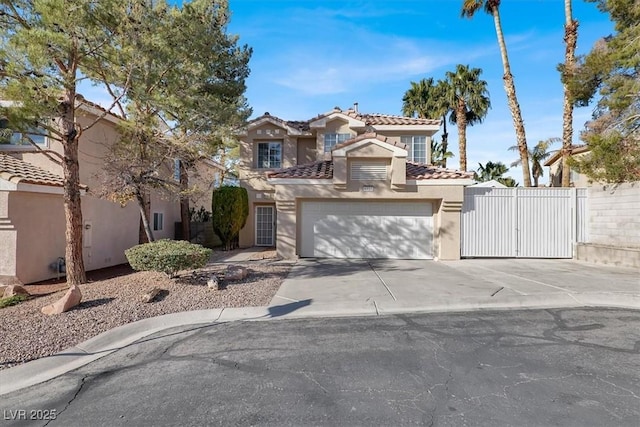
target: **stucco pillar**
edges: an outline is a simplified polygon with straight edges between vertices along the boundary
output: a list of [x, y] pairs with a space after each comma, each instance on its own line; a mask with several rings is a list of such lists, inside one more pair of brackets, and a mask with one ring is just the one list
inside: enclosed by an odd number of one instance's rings
[[296, 234], [297, 229], [296, 224], [296, 204], [295, 200], [276, 200], [277, 220], [277, 236], [276, 247], [278, 256], [287, 259], [293, 259], [297, 258], [296, 251]]
[[461, 219], [462, 201], [442, 200], [439, 216], [439, 227], [438, 231], [439, 243], [439, 258], [442, 260], [460, 260]]
[[4, 276], [15, 277], [17, 273], [16, 267], [17, 241], [17, 231], [14, 226], [9, 217], [9, 197], [10, 193], [6, 191], [0, 191], [0, 242], [3, 242], [0, 246], [0, 276]]

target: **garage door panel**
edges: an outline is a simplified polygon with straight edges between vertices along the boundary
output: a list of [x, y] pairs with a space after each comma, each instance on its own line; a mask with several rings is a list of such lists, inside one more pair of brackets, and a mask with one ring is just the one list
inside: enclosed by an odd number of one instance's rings
[[397, 202], [302, 202], [301, 209], [300, 255], [304, 257], [427, 259], [433, 258], [432, 244], [433, 240], [432, 204], [424, 202], [401, 203]]

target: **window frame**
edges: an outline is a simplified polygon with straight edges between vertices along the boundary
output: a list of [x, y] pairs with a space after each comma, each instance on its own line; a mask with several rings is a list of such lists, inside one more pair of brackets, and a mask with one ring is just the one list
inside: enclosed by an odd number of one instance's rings
[[[408, 154], [407, 156], [407, 160], [417, 163], [424, 164], [429, 164], [430, 162], [429, 154], [427, 144], [427, 136], [423, 135], [402, 135], [401, 138], [401, 142], [407, 145], [408, 149], [407, 150]], [[424, 161], [415, 160], [415, 148], [417, 138], [421, 138], [424, 139]], [[406, 140], [410, 139], [410, 141]]]
[[[283, 159], [283, 141], [261, 141], [256, 143], [256, 169], [278, 169], [282, 167]], [[267, 152], [266, 167], [264, 159], [261, 162], [261, 148], [259, 147], [267, 145]], [[280, 157], [277, 161], [277, 165], [272, 165], [271, 156], [276, 154]], [[272, 149], [275, 151], [276, 146], [277, 148], [277, 153], [272, 153]]]
[[[329, 133], [323, 133], [323, 149], [325, 153], [329, 153], [335, 146], [344, 142], [355, 137], [350, 133], [345, 133], [331, 132]], [[327, 138], [330, 136], [335, 137], [335, 142], [328, 146]]]
[[[6, 151], [17, 150], [15, 151], [26, 150], [31, 150], [36, 149], [31, 143], [27, 141], [23, 143], [19, 143], [25, 140], [24, 135], [28, 135], [35, 143], [37, 147], [44, 148], [49, 148], [49, 139], [47, 130], [41, 127], [36, 124], [29, 130], [33, 130], [33, 132], [25, 132], [13, 131], [12, 135], [9, 138], [9, 143], [0, 143], [0, 149]], [[8, 120], [4, 118], [0, 118], [0, 129], [11, 129], [9, 126]], [[40, 143], [33, 137], [42, 138], [42, 142]]]
[[153, 231], [163, 231], [164, 227], [163, 226], [163, 212], [154, 212], [153, 215]]

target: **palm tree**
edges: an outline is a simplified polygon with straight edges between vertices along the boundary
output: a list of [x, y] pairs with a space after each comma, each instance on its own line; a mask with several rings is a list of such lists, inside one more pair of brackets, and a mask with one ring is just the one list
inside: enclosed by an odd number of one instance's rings
[[439, 143], [433, 139], [431, 141], [431, 164], [435, 166], [446, 168], [446, 163], [448, 158], [454, 157], [454, 154], [451, 152], [446, 150], [443, 136], [443, 142]]
[[[560, 141], [560, 138], [548, 138], [547, 140], [539, 141], [534, 148], [528, 151], [528, 157], [531, 164], [531, 170], [534, 182], [533, 186], [538, 188], [539, 178], [544, 176], [543, 163], [551, 154], [549, 151], [550, 146], [555, 143]], [[511, 167], [521, 165], [521, 160], [519, 159], [511, 163]], [[516, 145], [509, 148], [512, 151], [516, 151], [520, 148]]]
[[490, 100], [488, 96], [487, 82], [478, 78], [483, 71], [478, 68], [472, 68], [458, 64], [456, 68], [455, 72], [446, 72], [446, 80], [450, 89], [446, 92], [449, 97], [449, 103], [452, 107], [454, 113], [451, 117], [453, 122], [457, 124], [459, 143], [460, 169], [466, 172], [467, 168], [466, 143], [466, 128], [477, 123], [481, 123], [490, 108]]
[[562, 170], [567, 172], [562, 174], [562, 187], [570, 187], [570, 182], [569, 165], [568, 163], [571, 153], [573, 134], [573, 128], [572, 124], [573, 118], [573, 100], [567, 81], [572, 75], [575, 65], [575, 54], [578, 32], [578, 21], [573, 19], [572, 14], [572, 0], [564, 0], [565, 12], [565, 33], [564, 37], [565, 45], [565, 62], [561, 69], [561, 74], [564, 88], [563, 111], [562, 155]]
[[531, 178], [528, 159], [528, 150], [524, 125], [519, 105], [517, 99], [514, 81], [510, 70], [510, 66], [508, 56], [501, 25], [499, 11], [500, 0], [463, 0], [462, 11], [462, 17], [472, 18], [477, 11], [482, 8], [493, 17], [504, 70], [503, 80], [509, 106], [513, 119], [517, 143], [523, 169], [523, 173], [524, 185], [527, 187], [531, 186]]
[[481, 182], [485, 182], [495, 180], [508, 187], [515, 187], [518, 185], [514, 179], [510, 177], [504, 177], [503, 175], [509, 171], [509, 168], [501, 162], [494, 162], [488, 161], [484, 166], [479, 162], [479, 167], [475, 173], [474, 171], [474, 180]]
[[[403, 107], [402, 111], [405, 116], [424, 118], [438, 118], [442, 117], [443, 128], [442, 143], [442, 149], [443, 153], [447, 153], [448, 143], [448, 136], [446, 119], [451, 110], [448, 101], [449, 97], [447, 95], [448, 87], [447, 83], [439, 80], [435, 85], [433, 78], [422, 79], [418, 82], [411, 82], [411, 88], [405, 92], [403, 99]], [[447, 157], [443, 157], [441, 166], [446, 167], [446, 163]]]

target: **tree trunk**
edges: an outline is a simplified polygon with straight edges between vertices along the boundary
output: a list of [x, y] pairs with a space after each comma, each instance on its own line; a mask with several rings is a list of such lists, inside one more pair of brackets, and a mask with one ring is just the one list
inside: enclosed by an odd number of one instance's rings
[[467, 171], [466, 141], [466, 129], [467, 125], [466, 120], [466, 106], [464, 100], [460, 98], [458, 100], [458, 104], [456, 108], [456, 120], [458, 132], [459, 140], [460, 169], [463, 171]]
[[80, 179], [79, 175], [78, 146], [79, 133], [75, 125], [75, 90], [67, 89], [59, 105], [60, 116], [59, 121], [60, 130], [63, 137], [63, 161], [62, 166], [64, 179], [63, 194], [63, 199], [65, 218], [65, 232], [66, 244], [65, 255], [67, 283], [71, 286], [87, 283], [83, 256], [83, 222], [81, 206]]
[[572, 4], [571, 0], [565, 0], [565, 33], [564, 37], [565, 47], [565, 59], [563, 81], [564, 90], [563, 109], [563, 124], [562, 147], [562, 187], [570, 187], [570, 167], [568, 162], [571, 152], [573, 133], [573, 128], [572, 124], [573, 118], [573, 102], [571, 93], [566, 81], [573, 73], [575, 65], [575, 53], [577, 41], [578, 22], [572, 18]]
[[443, 126], [442, 145], [443, 157], [441, 161], [441, 166], [445, 168], [447, 167], [447, 159], [446, 154], [448, 150], [448, 135], [446, 121], [446, 115], [443, 115]]
[[[190, 229], [189, 206], [189, 197], [183, 193], [180, 198], [180, 209], [182, 229], [182, 239], [186, 241], [190, 241]], [[180, 184], [180, 188], [181, 192], [186, 192], [188, 189], [188, 176], [186, 168], [184, 161], [180, 160], [179, 162]]]
[[521, 160], [521, 164], [523, 171], [523, 179], [525, 187], [531, 187], [531, 176], [528, 155], [528, 150], [524, 125], [519, 105], [517, 98], [515, 86], [512, 74], [511, 74], [507, 51], [502, 31], [498, 7], [494, 6], [492, 9], [492, 13], [503, 64], [504, 72], [503, 78], [505, 91], [507, 96], [516, 134], [516, 138]]
[[[147, 242], [152, 242], [155, 240], [150, 226], [149, 219], [149, 215], [147, 207], [148, 204], [145, 196], [138, 191], [136, 194], [136, 201], [137, 201], [141, 217], [141, 223]], [[139, 243], [147, 243], [142, 241]]]

